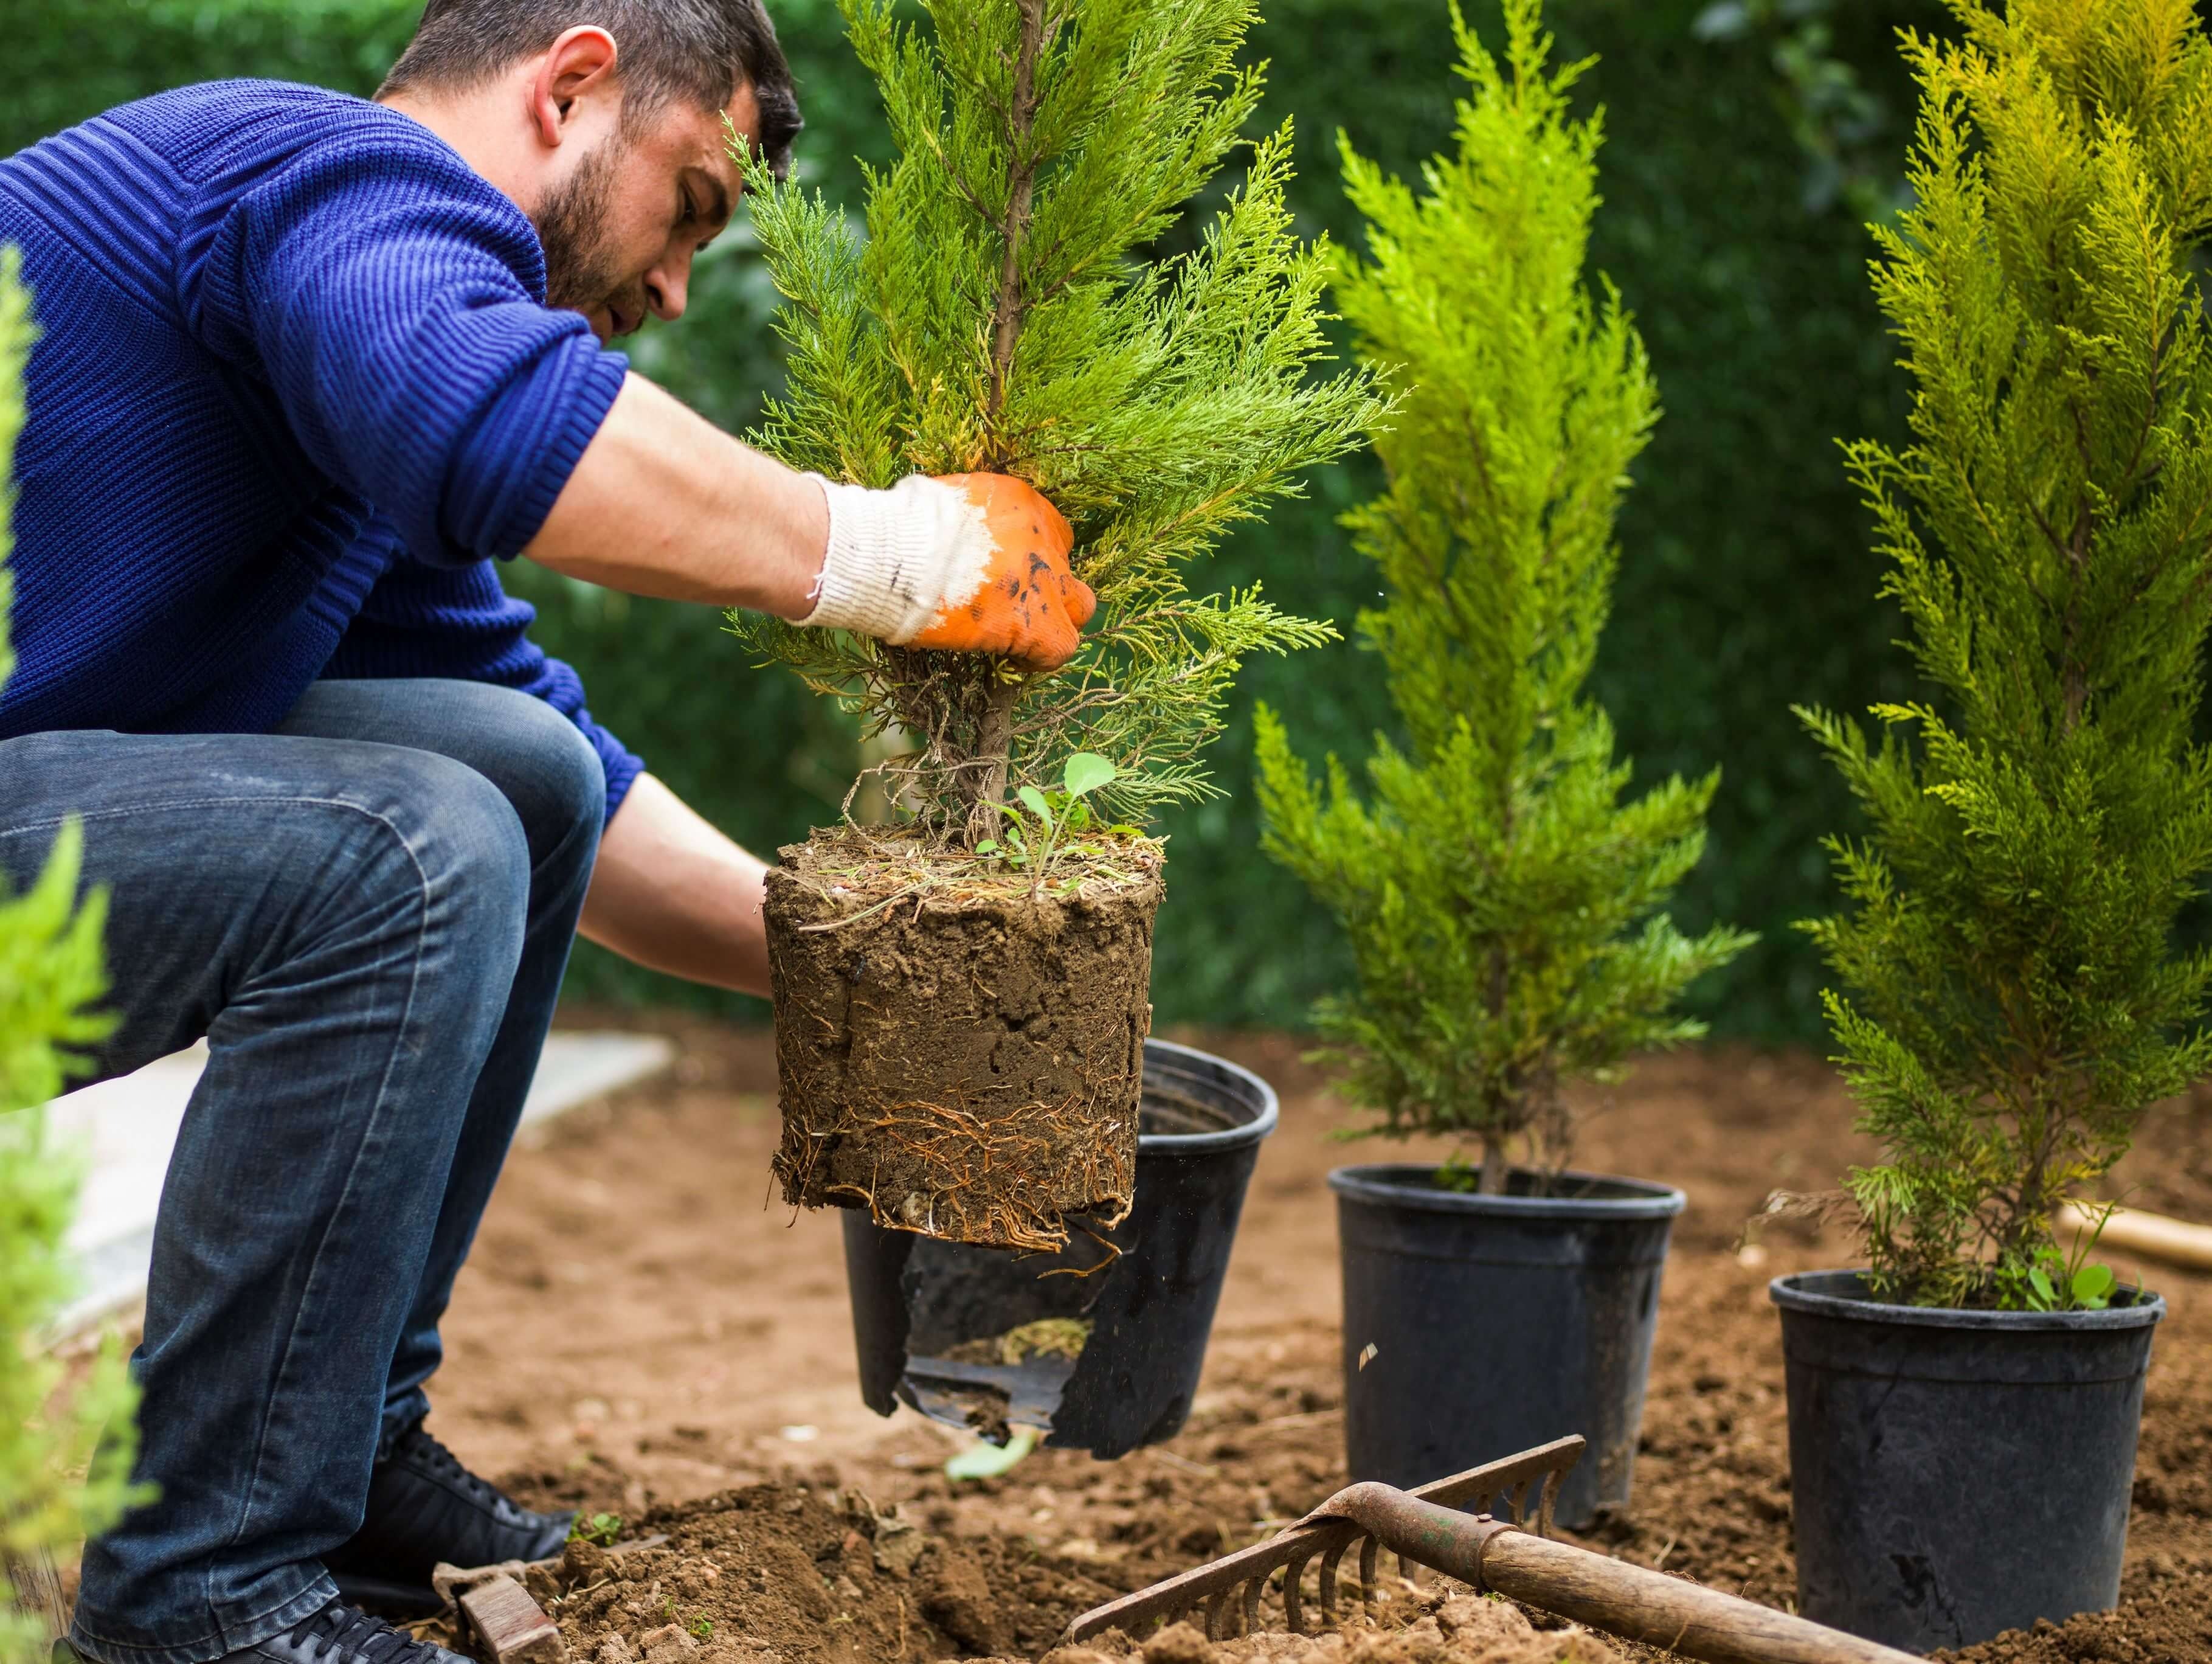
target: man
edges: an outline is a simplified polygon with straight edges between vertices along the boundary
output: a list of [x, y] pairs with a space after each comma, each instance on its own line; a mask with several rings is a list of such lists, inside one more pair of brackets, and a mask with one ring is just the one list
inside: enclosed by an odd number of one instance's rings
[[113, 1075], [205, 1035], [210, 1060], [183, 1125], [161, 1204], [142, 1348], [142, 1475], [161, 1495], [88, 1551], [71, 1648], [96, 1664], [435, 1664], [435, 1654], [340, 1600], [419, 1594], [430, 1567], [556, 1552], [568, 1520], [524, 1511], [464, 1468], [422, 1429], [441, 1316], [520, 1113], [575, 930], [660, 969], [759, 992], [766, 986], [759, 863], [703, 823], [587, 716], [574, 675], [530, 645], [494, 563], [520, 557], [584, 580], [949, 649], [993, 649], [1048, 669], [1071, 656], [1093, 599], [1068, 573], [1066, 523], [1024, 485], [985, 475], [868, 492], [797, 475], [722, 435], [632, 374], [606, 342], [684, 309], [693, 257], [728, 221], [741, 189], [725, 122], [780, 168], [799, 121], [787, 70], [758, 0], [435, 0], [375, 104], [301, 88], [224, 82], [130, 105], [0, 162], [0, 242], [18, 245], [40, 326], [19, 455], [15, 677], [0, 697], [0, 878], [26, 882], [67, 816], [83, 821], [89, 880], [111, 888], [114, 1034], [95, 1062]]

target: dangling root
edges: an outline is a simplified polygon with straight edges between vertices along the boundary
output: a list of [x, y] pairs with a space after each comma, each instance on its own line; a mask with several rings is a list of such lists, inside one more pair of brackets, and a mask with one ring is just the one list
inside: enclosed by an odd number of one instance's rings
[[[797, 1204], [808, 1196], [808, 1182], [822, 1153], [848, 1136], [896, 1150], [914, 1163], [921, 1176], [900, 1196], [884, 1197], [875, 1184], [827, 1186], [823, 1192], [866, 1208], [876, 1225], [939, 1240], [1056, 1253], [1071, 1240], [1060, 1210], [1036, 1204], [1034, 1177], [1056, 1149], [1066, 1149], [1065, 1131], [1089, 1123], [1081, 1100], [1055, 1104], [1034, 1103], [984, 1116], [965, 1107], [915, 1100], [868, 1112], [847, 1112], [825, 1126], [798, 1126], [787, 1121], [774, 1166], [787, 1201]], [[1085, 1138], [1082, 1188], [1097, 1208], [1115, 1210], [1101, 1221], [1109, 1230], [1126, 1217], [1133, 1199], [1134, 1137], [1103, 1146]], [[1098, 1097], [1111, 1099], [1127, 1086], [1119, 1078], [1099, 1082]]]

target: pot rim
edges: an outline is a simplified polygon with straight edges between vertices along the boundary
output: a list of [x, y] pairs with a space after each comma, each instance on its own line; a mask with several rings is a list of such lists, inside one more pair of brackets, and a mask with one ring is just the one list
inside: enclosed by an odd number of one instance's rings
[[1563, 1179], [1619, 1186], [1636, 1193], [1613, 1197], [1500, 1196], [1438, 1190], [1431, 1185], [1408, 1182], [1413, 1175], [1427, 1176], [1437, 1171], [1433, 1164], [1395, 1162], [1364, 1164], [1338, 1168], [1330, 1173], [1327, 1181], [1338, 1196], [1413, 1210], [1454, 1214], [1487, 1214], [1532, 1219], [1598, 1219], [1620, 1221], [1670, 1219], [1683, 1211], [1687, 1199], [1684, 1191], [1656, 1182], [1570, 1169], [1559, 1175]]
[[1246, 1088], [1249, 1097], [1261, 1105], [1254, 1118], [1230, 1128], [1196, 1133], [1139, 1134], [1139, 1155], [1156, 1156], [1194, 1156], [1210, 1155], [1257, 1143], [1274, 1131], [1279, 1119], [1279, 1099], [1273, 1087], [1261, 1076], [1215, 1053], [1165, 1040], [1148, 1038], [1143, 1042], [1146, 1061], [1195, 1061], [1204, 1066], [1200, 1072], [1227, 1076]]
[[[1857, 1322], [1953, 1330], [2021, 1332], [2085, 1332], [2148, 1328], [2163, 1318], [2166, 1305], [2162, 1295], [2150, 1291], [2127, 1305], [2092, 1311], [2005, 1311], [1917, 1307], [1880, 1301], [1864, 1294], [1844, 1291], [1863, 1288], [1866, 1271], [1862, 1268], [1807, 1271], [1777, 1277], [1767, 1285], [1770, 1300], [1782, 1310]], [[1818, 1281], [1826, 1287], [1806, 1286]]]

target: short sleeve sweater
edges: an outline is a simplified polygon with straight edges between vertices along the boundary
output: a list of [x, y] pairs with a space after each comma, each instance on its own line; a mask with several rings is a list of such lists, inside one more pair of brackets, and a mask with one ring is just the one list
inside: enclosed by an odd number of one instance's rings
[[243, 81], [186, 88], [121, 107], [0, 162], [0, 243], [17, 246], [40, 335], [27, 371], [27, 419], [15, 454], [15, 675], [0, 695], [0, 735], [93, 727], [140, 732], [253, 732], [272, 728], [321, 674], [465, 676], [513, 685], [552, 700], [592, 736], [608, 767], [611, 813], [641, 765], [586, 716], [574, 677], [527, 643], [528, 609], [504, 597], [490, 561], [514, 557], [533, 539], [622, 386], [625, 359], [600, 347], [581, 316], [546, 308], [544, 253], [528, 218], [419, 122], [366, 101], [311, 88]]

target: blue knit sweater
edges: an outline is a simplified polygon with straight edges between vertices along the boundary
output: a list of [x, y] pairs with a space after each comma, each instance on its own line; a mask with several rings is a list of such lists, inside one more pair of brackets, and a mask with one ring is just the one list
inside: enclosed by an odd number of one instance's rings
[[532, 610], [503, 594], [493, 564], [531, 541], [621, 387], [626, 361], [600, 349], [582, 317], [546, 308], [544, 254], [528, 219], [426, 128], [404, 115], [327, 91], [270, 83], [229, 82], [185, 88], [122, 107], [0, 162], [0, 243], [18, 245], [41, 335], [27, 371], [27, 419], [16, 454], [15, 674], [0, 694], [0, 738], [69, 728], [156, 733], [267, 731], [318, 677], [453, 677], [502, 683], [544, 698], [579, 723], [605, 759], [611, 814], [642, 765], [589, 718], [576, 676], [528, 642]]

